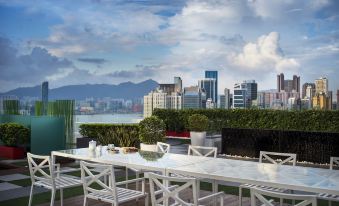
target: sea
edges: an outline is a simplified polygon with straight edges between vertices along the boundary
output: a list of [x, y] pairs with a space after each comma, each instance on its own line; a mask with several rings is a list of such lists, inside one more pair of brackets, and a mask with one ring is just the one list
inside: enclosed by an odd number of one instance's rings
[[130, 114], [104, 114], [84, 115], [75, 115], [74, 134], [75, 138], [82, 136], [79, 134], [79, 127], [81, 124], [88, 123], [107, 123], [124, 124], [139, 123], [143, 118], [143, 114], [139, 113], [134, 113]]

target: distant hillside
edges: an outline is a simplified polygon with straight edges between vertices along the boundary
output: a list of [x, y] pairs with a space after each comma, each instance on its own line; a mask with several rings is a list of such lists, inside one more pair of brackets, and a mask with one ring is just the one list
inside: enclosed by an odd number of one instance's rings
[[[150, 79], [139, 83], [125, 82], [117, 85], [101, 84], [94, 84], [74, 85], [70, 85], [57, 88], [49, 90], [49, 98], [53, 100], [54, 99], [70, 99], [81, 100], [92, 97], [95, 98], [101, 98], [105, 97], [120, 98], [129, 99], [138, 98], [142, 97], [158, 86], [158, 83], [155, 81]], [[20, 98], [25, 96], [32, 97], [41, 97], [41, 86], [35, 86], [33, 87], [29, 87], [19, 88], [9, 91], [5, 93], [0, 93], [0, 95], [14, 95]]]

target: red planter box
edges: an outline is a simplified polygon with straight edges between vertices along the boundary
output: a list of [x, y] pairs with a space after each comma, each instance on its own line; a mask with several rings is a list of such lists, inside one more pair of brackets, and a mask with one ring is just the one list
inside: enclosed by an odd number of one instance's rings
[[22, 159], [26, 157], [26, 152], [25, 148], [18, 147], [0, 146], [0, 157], [10, 159]]
[[190, 136], [190, 132], [184, 131], [186, 132], [180, 132], [170, 131], [166, 131], [166, 136], [179, 137], [185, 138], [189, 138]]

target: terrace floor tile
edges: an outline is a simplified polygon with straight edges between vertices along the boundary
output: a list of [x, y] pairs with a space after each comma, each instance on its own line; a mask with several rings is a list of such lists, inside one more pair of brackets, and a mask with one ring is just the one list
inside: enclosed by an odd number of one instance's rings
[[3, 181], [7, 182], [17, 180], [26, 179], [30, 178], [29, 176], [21, 174], [15, 173], [17, 174], [13, 174], [0, 176], [0, 180]]
[[14, 189], [16, 189], [22, 187], [14, 184], [13, 184], [5, 182], [1, 182], [3, 183], [0, 183], [0, 192], [2, 191], [6, 191]]

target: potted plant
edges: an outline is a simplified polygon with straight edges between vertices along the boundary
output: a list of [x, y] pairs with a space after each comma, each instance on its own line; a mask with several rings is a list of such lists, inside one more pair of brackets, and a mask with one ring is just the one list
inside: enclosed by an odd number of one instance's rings
[[139, 138], [141, 143], [140, 144], [140, 149], [146, 151], [156, 151], [156, 146], [157, 142], [163, 142], [165, 138], [166, 126], [164, 122], [162, 120], [155, 116], [151, 116], [151, 117], [146, 118], [139, 123]]
[[208, 127], [209, 122], [207, 117], [204, 115], [198, 114], [194, 114], [188, 117], [188, 125], [190, 130], [191, 144], [191, 145], [196, 146], [204, 146], [206, 137], [206, 131]]
[[5, 145], [1, 146], [0, 147], [0, 157], [12, 159], [20, 159], [25, 157], [26, 155], [26, 148], [29, 142], [30, 136], [30, 130], [22, 125], [15, 123], [3, 123], [5, 124], [0, 124], [0, 138], [1, 142]]

